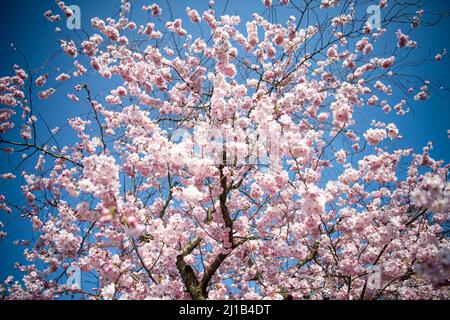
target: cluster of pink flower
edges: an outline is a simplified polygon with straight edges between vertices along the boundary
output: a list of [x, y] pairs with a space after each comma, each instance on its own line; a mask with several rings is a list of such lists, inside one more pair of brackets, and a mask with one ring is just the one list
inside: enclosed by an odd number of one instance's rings
[[[0, 134], [16, 130], [22, 145], [39, 148], [33, 167], [22, 172], [22, 192], [27, 203], [23, 207], [38, 237], [23, 253], [30, 263], [16, 266], [25, 274], [21, 283], [9, 278], [3, 285], [10, 299], [55, 298], [66, 292], [87, 293], [50, 279], [62, 278], [69, 267], [79, 267], [82, 272], [96, 271], [99, 288], [89, 288], [89, 297], [100, 299], [226, 299], [332, 298], [336, 299], [409, 298], [449, 297], [443, 286], [448, 280], [448, 239], [443, 235], [450, 216], [450, 185], [447, 181], [449, 166], [430, 157], [431, 143], [418, 155], [411, 149], [393, 150], [389, 143], [402, 138], [396, 123], [388, 121], [365, 124], [357, 112], [373, 111], [375, 106], [385, 113], [406, 114], [407, 98], [414, 104], [413, 87], [405, 99], [391, 103], [396, 83], [395, 62], [403, 57], [390, 55], [374, 56], [377, 40], [387, 33], [364, 26], [355, 34], [346, 30], [356, 26], [357, 13], [350, 4], [323, 25], [306, 25], [292, 17], [283, 25], [256, 13], [245, 25], [238, 16], [216, 14], [213, 0], [202, 14], [189, 6], [184, 14], [187, 19], [163, 20], [162, 10], [156, 3], [142, 8], [148, 20], [142, 25], [130, 20], [131, 2], [122, 0], [119, 19], [94, 17], [90, 22], [97, 33], [81, 41], [60, 40], [67, 59], [77, 57], [72, 72], [57, 70], [58, 92], [74, 81], [66, 97], [78, 103], [86, 92], [90, 113], [68, 119], [76, 140], [62, 147], [33, 145], [36, 120], [22, 92], [26, 86], [44, 88], [50, 73], [42, 73], [31, 84], [25, 71], [15, 66], [15, 76], [0, 78], [0, 103], [8, 107], [0, 110]], [[106, 95], [96, 100], [89, 80], [98, 78], [107, 83]], [[210, 35], [195, 39], [187, 32], [189, 22], [209, 29]], [[380, 288], [370, 286], [370, 266], [380, 267]], [[429, 97], [431, 82], [419, 83], [416, 101]], [[268, 15], [283, 7], [271, 0], [258, 3]], [[406, 34], [397, 31], [398, 47], [416, 47]], [[321, 0], [317, 10], [339, 7], [341, 0]], [[0, 209], [11, 213], [13, 207], [0, 195]], [[54, 87], [38, 92], [40, 99], [52, 98]], [[4, 183], [15, 178], [15, 172], [1, 174]], [[411, 158], [406, 177], [398, 169]], [[16, 106], [23, 108], [23, 119], [14, 118]], [[318, 41], [326, 32], [329, 27], [331, 42]], [[56, 3], [68, 15], [70, 9], [61, 0]], [[57, 22], [50, 10], [44, 17]], [[6, 153], [16, 151], [9, 146], [1, 146]], [[388, 1], [381, 0], [378, 7], [385, 8]]]
[[365, 139], [367, 140], [368, 144], [373, 146], [378, 144], [387, 138], [387, 134], [385, 129], [377, 129], [369, 128], [364, 134]]
[[337, 7], [339, 4], [339, 0], [322, 0], [321, 4], [321, 8], [325, 8], [323, 9]]
[[78, 50], [74, 42], [73, 41], [69, 41], [61, 40], [60, 43], [61, 43], [61, 47], [65, 53], [66, 53], [72, 57], [76, 57], [78, 54]]
[[162, 10], [156, 3], [148, 6], [143, 6], [142, 10], [143, 9], [146, 12], [152, 11], [151, 12], [154, 17], [155, 17], [161, 14], [162, 12]]
[[45, 18], [49, 21], [52, 22], [56, 22], [61, 20], [61, 19], [60, 15], [56, 14], [58, 15], [53, 15], [53, 14], [52, 10], [47, 10], [44, 14]]
[[70, 7], [66, 5], [63, 1], [59, 0], [55, 0], [55, 2], [59, 7], [62, 12], [63, 12], [66, 17], [71, 17], [73, 14], [72, 8], [71, 10]]
[[21, 101], [26, 97], [22, 89], [25, 81], [29, 78], [25, 71], [17, 66], [15, 66], [15, 76], [9, 77], [4, 77], [0, 78], [0, 103], [7, 106], [12, 107], [16, 106]]
[[399, 48], [408, 47], [413, 48], [417, 46], [417, 44], [415, 41], [409, 40], [409, 36], [406, 35], [402, 33], [403, 32], [399, 29], [396, 33], [398, 41], [397, 47], [398, 46]]
[[177, 33], [180, 36], [184, 36], [188, 33], [187, 32], [186, 30], [182, 28], [182, 23], [181, 19], [177, 19], [172, 22], [170, 21], [166, 23], [166, 26], [167, 30]]
[[426, 260], [416, 264], [414, 267], [414, 271], [424, 276], [432, 281], [435, 285], [440, 286], [448, 286], [449, 284], [448, 274], [450, 273], [450, 250], [448, 247], [444, 247], [439, 253], [439, 254], [435, 259], [427, 258]]
[[57, 91], [53, 88], [49, 88], [49, 89], [42, 91], [39, 92], [38, 95], [40, 99], [44, 100], [49, 98]]

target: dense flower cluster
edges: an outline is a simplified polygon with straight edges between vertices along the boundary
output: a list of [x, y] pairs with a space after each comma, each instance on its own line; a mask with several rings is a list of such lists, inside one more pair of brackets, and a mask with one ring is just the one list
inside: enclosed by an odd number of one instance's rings
[[[0, 79], [0, 144], [6, 153], [20, 152], [20, 146], [37, 149], [37, 159], [25, 155], [23, 160], [34, 161], [33, 166], [20, 172], [1, 173], [2, 184], [22, 176], [21, 190], [26, 203], [13, 206], [0, 194], [0, 210], [10, 212], [16, 207], [25, 213], [37, 235], [23, 251], [28, 263], [16, 265], [24, 275], [20, 281], [9, 277], [0, 287], [10, 299], [52, 299], [71, 292], [94, 299], [397, 299], [449, 298], [449, 240], [450, 198], [449, 165], [431, 158], [432, 143], [420, 153], [411, 149], [394, 149], [391, 144], [402, 138], [395, 122], [362, 122], [357, 112], [368, 113], [378, 107], [391, 118], [406, 114], [409, 103], [429, 98], [430, 82], [418, 84], [418, 93], [392, 103], [395, 55], [377, 53], [377, 40], [387, 37], [400, 48], [417, 46], [401, 31], [372, 30], [357, 20], [353, 6], [344, 3], [342, 12], [322, 25], [307, 26], [294, 15], [285, 23], [274, 23], [259, 13], [244, 24], [239, 16], [219, 15], [212, 0], [204, 13], [187, 7], [185, 20], [163, 18], [163, 10], [155, 3], [141, 8], [148, 18], [143, 25], [129, 20], [131, 2], [123, 0], [119, 17], [103, 19], [96, 17], [91, 20], [94, 33], [83, 40], [61, 39], [60, 46], [73, 68], [64, 72], [48, 70], [31, 78], [24, 70], [15, 65], [14, 74]], [[68, 118], [67, 132], [76, 137], [62, 148], [49, 139], [43, 147], [35, 136], [37, 119], [25, 92], [34, 88], [41, 99], [51, 99], [58, 89], [64, 92], [67, 103], [90, 109], [82, 115]], [[69, 266], [98, 279], [98, 288], [87, 282], [76, 288], [65, 283]], [[289, 8], [290, 1], [261, 1], [268, 11]], [[320, 0], [316, 10], [332, 10], [346, 1]], [[188, 32], [190, 23], [206, 28], [205, 37], [195, 38]], [[381, 269], [378, 288], [369, 283], [373, 265]], [[104, 95], [94, 95], [90, 79], [105, 83]], [[71, 16], [71, 10], [61, 1], [55, 1], [64, 15]], [[61, 18], [48, 10], [44, 17], [56, 24]], [[5, 133], [19, 132], [10, 142]], [[385, 10], [389, 1], [381, 1], [378, 8]], [[0, 239], [7, 236], [0, 222]], [[62, 128], [52, 129], [55, 140]], [[50, 86], [55, 78], [59, 86]], [[13, 116], [22, 112], [22, 119]]]

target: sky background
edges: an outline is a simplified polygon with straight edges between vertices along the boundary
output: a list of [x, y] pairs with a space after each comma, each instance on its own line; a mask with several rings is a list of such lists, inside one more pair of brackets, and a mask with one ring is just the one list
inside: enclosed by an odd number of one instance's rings
[[[13, 41], [25, 56], [31, 69], [39, 68], [48, 57], [58, 51], [61, 35], [54, 31], [56, 25], [47, 21], [42, 14], [48, 9], [52, 9], [54, 13], [60, 13], [53, 0], [16, 0], [3, 3], [0, 15], [0, 49], [1, 55], [0, 76], [12, 75], [14, 64], [25, 65], [23, 57], [18, 51], [10, 48]], [[436, 159], [443, 159], [446, 163], [450, 162], [450, 142], [447, 131], [450, 127], [449, 104], [449, 93], [432, 90], [432, 99], [410, 105], [412, 111], [403, 117], [396, 117], [392, 112], [388, 117], [371, 110], [357, 116], [369, 121], [374, 118], [388, 122], [392, 121], [396, 123], [404, 137], [402, 141], [396, 142], [396, 147], [412, 147], [418, 152], [430, 141], [434, 141], [435, 147], [431, 155]], [[32, 236], [28, 223], [17, 214], [7, 215], [2, 210], [0, 220], [5, 224], [8, 237], [0, 241], [0, 280], [4, 279], [10, 274], [17, 274], [12, 265], [17, 261], [23, 261], [22, 253], [23, 249], [12, 244], [15, 239], [26, 239]], [[68, 91], [61, 88], [51, 100], [36, 102], [36, 110], [40, 114], [39, 118], [45, 118], [49, 127], [63, 127], [67, 118], [88, 112], [88, 105], [70, 103], [65, 95]], [[450, 20], [447, 15], [437, 27], [419, 29], [411, 34], [411, 39], [417, 41], [420, 46], [414, 51], [415, 58], [419, 60], [440, 53], [444, 47], [450, 49], [450, 39], [448, 31], [450, 27]], [[119, 10], [120, 0], [67, 0], [66, 3], [77, 5], [81, 8], [81, 26], [91, 34], [90, 18], [96, 16], [103, 18], [114, 15]], [[450, 55], [439, 62], [423, 63], [407, 71], [414, 73], [432, 81], [450, 85]], [[242, 27], [250, 19], [253, 12], [262, 13], [266, 10], [260, 0], [229, 0], [226, 13], [240, 15]], [[184, 8], [189, 5], [202, 13], [207, 7], [208, 0], [178, 0], [170, 1], [174, 18], [188, 19]], [[54, 68], [60, 66], [62, 71], [72, 70], [73, 60], [63, 54], [55, 54], [43, 70], [51, 74], [50, 84], [59, 71]], [[147, 19], [141, 8], [144, 4], [148, 5], [157, 2], [163, 9], [163, 19], [167, 20], [168, 7], [165, 1], [131, 1], [134, 6], [133, 17], [137, 23], [144, 23]], [[21, 200], [20, 184], [21, 178], [9, 182], [0, 182], [0, 193], [11, 199]], [[0, 153], [0, 173], [9, 172], [16, 162], [17, 158]], [[440, 12], [450, 12], [450, 0], [431, 0], [428, 8]], [[96, 95], [102, 96], [114, 86], [110, 82], [106, 88], [103, 83], [93, 78], [91, 84]], [[186, 21], [183, 26], [189, 33], [199, 34], [199, 28]], [[74, 137], [68, 132], [59, 136], [58, 142], [63, 145]], [[62, 35], [68, 35], [73, 39], [78, 39], [83, 34], [65, 29]], [[217, 0], [215, 9], [221, 13], [227, 1]], [[386, 40], [391, 47], [396, 46], [396, 38], [391, 34]], [[403, 98], [402, 93], [396, 90], [391, 101], [398, 101]], [[283, 23], [287, 16], [279, 15], [278, 22]], [[73, 86], [74, 82], [67, 82], [66, 88]], [[65, 22], [58, 25], [64, 29]], [[41, 130], [46, 130], [41, 123]], [[35, 162], [31, 161], [33, 167]]]

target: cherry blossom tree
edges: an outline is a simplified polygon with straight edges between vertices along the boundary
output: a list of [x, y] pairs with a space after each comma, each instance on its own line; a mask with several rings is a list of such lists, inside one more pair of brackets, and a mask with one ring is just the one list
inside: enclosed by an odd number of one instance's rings
[[[16, 264], [23, 278], [8, 277], [0, 287], [4, 299], [54, 299], [64, 296], [85, 299], [448, 299], [450, 266], [449, 222], [450, 206], [449, 164], [432, 158], [433, 146], [431, 142], [420, 150], [397, 148], [395, 142], [403, 137], [395, 122], [423, 100], [430, 99], [435, 83], [407, 71], [410, 53], [417, 49], [414, 31], [437, 25], [443, 13], [427, 11], [425, 0], [382, 0], [372, 8], [381, 13], [379, 25], [373, 25], [367, 2], [339, 0], [254, 1], [259, 11], [248, 20], [216, 10], [213, 0], [206, 11], [187, 7], [185, 17], [174, 17], [169, 7], [153, 3], [137, 9], [129, 0], [121, 0], [120, 12], [113, 18], [91, 18], [93, 33], [83, 32], [81, 39], [61, 37], [60, 46], [74, 68], [58, 71], [44, 67], [33, 70], [25, 64], [14, 66], [13, 74], [0, 78], [0, 145], [4, 158], [14, 159], [15, 169], [1, 175], [2, 180], [22, 179], [23, 203], [14, 203], [0, 194], [1, 214], [18, 215], [30, 222], [36, 237], [24, 239], [27, 264]], [[39, 104], [63, 90], [69, 106], [88, 106], [89, 111], [67, 119], [66, 128], [48, 128], [49, 138], [40, 129], [46, 118], [38, 116]], [[45, 12], [44, 17], [55, 25], [73, 14], [69, 6], [58, 0], [55, 9]], [[385, 117], [365, 123], [360, 115], [378, 108]], [[90, 279], [76, 284], [66, 283], [73, 269]], [[132, 22], [131, 8], [149, 17], [147, 23]], [[436, 63], [446, 59], [446, 51], [442, 48], [428, 59]], [[388, 36], [391, 46], [379, 48], [378, 44]], [[392, 92], [399, 92], [404, 98], [396, 102]], [[276, 18], [287, 11], [287, 21]]]

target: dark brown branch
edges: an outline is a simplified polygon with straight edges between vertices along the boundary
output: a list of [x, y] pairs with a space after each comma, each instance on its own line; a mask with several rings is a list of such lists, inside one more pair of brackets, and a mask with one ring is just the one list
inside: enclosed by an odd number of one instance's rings
[[92, 99], [90, 90], [87, 86], [86, 84], [82, 86], [86, 91], [88, 96], [87, 98], [92, 108], [94, 113], [94, 117], [98, 125], [100, 132], [100, 139], [102, 143], [103, 148], [103, 152], [106, 152], [106, 144], [105, 142], [103, 128], [100, 122], [97, 110], [96, 109], [95, 105]]
[[317, 242], [313, 244], [310, 254], [302, 260], [297, 263], [296, 266], [297, 268], [301, 268], [305, 265], [311, 261], [315, 259], [318, 253], [319, 243]]
[[62, 159], [72, 163], [73, 164], [82, 168], [83, 168], [83, 165], [63, 155], [54, 153], [50, 151], [49, 151], [43, 147], [39, 146], [35, 144], [25, 143], [16, 142], [12, 141], [7, 141], [0, 138], [0, 144], [3, 143], [11, 145], [20, 146], [28, 148], [34, 148], [48, 155], [58, 159]]
[[153, 276], [150, 269], [148, 269], [145, 263], [140, 255], [138, 251], [138, 249], [134, 240], [135, 239], [131, 239], [132, 241], [133, 247], [137, 256], [140, 261], [143, 268], [144, 268], [148, 275], [151, 280], [157, 285], [158, 285], [158, 283]]
[[184, 261], [184, 257], [191, 253], [200, 243], [202, 239], [198, 237], [196, 237], [188, 243], [188, 244], [177, 257], [176, 264], [178, 270], [180, 274], [187, 291], [194, 300], [205, 300], [206, 298], [202, 293], [199, 282], [193, 268]]
[[207, 297], [207, 288], [209, 284], [210, 281], [215, 273], [221, 265], [226, 258], [228, 257], [229, 253], [220, 253], [215, 259], [209, 267], [207, 271], [205, 273], [200, 283], [200, 285], [201, 291], [203, 296]]

